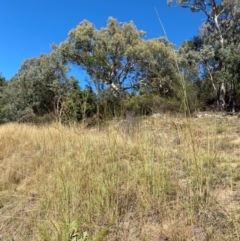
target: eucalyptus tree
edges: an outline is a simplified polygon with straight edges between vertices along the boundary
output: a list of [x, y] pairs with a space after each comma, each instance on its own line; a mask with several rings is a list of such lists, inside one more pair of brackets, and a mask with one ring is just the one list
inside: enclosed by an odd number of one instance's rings
[[[240, 37], [239, 33], [240, 23], [240, 0], [223, 0], [219, 1], [215, 0], [177, 0], [176, 2], [182, 7], [191, 9], [194, 12], [202, 11], [206, 16], [206, 22], [201, 26], [200, 35], [202, 42], [197, 51], [201, 56], [201, 61], [200, 59], [201, 66], [204, 71], [204, 76], [210, 80], [211, 84], [217, 95], [217, 99], [220, 107], [223, 109], [228, 105], [225, 104], [231, 105], [232, 112], [235, 112], [235, 95], [236, 91], [235, 88], [239, 80], [237, 69], [238, 64], [237, 57], [239, 54], [239, 49]], [[169, 0], [167, 4], [171, 5], [173, 1]]]
[[122, 95], [126, 90], [134, 88], [136, 81], [140, 78], [136, 71], [136, 59], [137, 57], [134, 50], [141, 42], [144, 36], [144, 32], [137, 29], [133, 22], [127, 23], [121, 23], [111, 17], [108, 20], [106, 27], [99, 30], [96, 29], [93, 24], [86, 20], [80, 23], [75, 29], [71, 30], [66, 41], [60, 44], [59, 51], [65, 60], [85, 69], [92, 79], [100, 81], [110, 88], [114, 93], [116, 95]]
[[32, 112], [37, 115], [43, 115], [47, 113], [53, 113], [58, 118], [60, 118], [62, 111], [62, 103], [67, 96], [69, 91], [69, 80], [67, 76], [68, 67], [64, 64], [63, 64], [56, 51], [53, 51], [50, 55], [42, 54], [38, 57], [25, 60], [15, 76], [9, 81], [8, 95], [10, 99], [9, 104], [9, 109], [12, 114], [11, 120], [15, 120], [28, 113]]
[[239, 87], [240, 80], [238, 71], [239, 67], [239, 58], [240, 50], [239, 46], [240, 42], [240, 4], [236, 1], [231, 1], [236, 4], [231, 6], [230, 1], [225, 1], [221, 7], [221, 9], [219, 5], [219, 10], [222, 9], [219, 15], [219, 28], [221, 31], [222, 41], [218, 41], [218, 37], [219, 35], [217, 31], [214, 31], [214, 24], [210, 22], [203, 25], [200, 33], [204, 41], [204, 46], [208, 46], [209, 50], [214, 53], [214, 57], [209, 58], [207, 67], [212, 71], [215, 82], [218, 83], [218, 100], [224, 109], [225, 106], [233, 112], [235, 112], [235, 104], [237, 96], [236, 95], [237, 91], [236, 88]]
[[165, 97], [173, 97], [174, 93], [174, 89], [179, 82], [179, 74], [177, 64], [177, 55], [172, 44], [165, 39], [167, 38], [158, 37], [160, 38], [146, 40], [141, 42], [138, 47], [133, 50], [138, 57], [137, 60], [138, 67], [141, 74], [142, 79], [138, 84], [141, 89], [145, 89], [145, 91]]
[[[223, 47], [224, 43], [224, 42], [227, 37], [226, 34], [225, 21], [230, 22], [227, 20], [233, 21], [232, 16], [229, 16], [230, 13], [235, 14], [236, 14], [237, 8], [239, 7], [240, 1], [238, 0], [176, 0], [177, 3], [182, 7], [191, 9], [191, 11], [195, 12], [199, 12], [199, 11], [203, 12], [206, 16], [207, 17], [205, 25], [206, 24], [212, 33], [213, 31]], [[173, 0], [167, 0], [168, 5], [172, 5]]]
[[105, 28], [97, 30], [92, 23], [85, 20], [78, 25], [75, 29], [71, 30], [66, 41], [60, 44], [59, 51], [64, 59], [86, 70], [93, 80], [106, 86], [113, 91], [116, 96], [121, 96], [129, 92], [137, 92], [145, 86], [147, 90], [153, 92], [164, 95], [169, 95], [171, 83], [176, 79], [177, 74], [173, 51], [173, 47], [169, 42], [162, 38], [146, 40], [144, 32], [137, 29], [133, 22], [127, 23], [119, 23], [115, 18], [110, 17]]

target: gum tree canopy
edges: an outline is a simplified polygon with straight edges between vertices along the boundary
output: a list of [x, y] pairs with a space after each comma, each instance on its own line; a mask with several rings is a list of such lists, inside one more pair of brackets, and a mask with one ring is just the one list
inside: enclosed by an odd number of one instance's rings
[[[100, 81], [110, 88], [116, 96], [120, 96], [128, 90], [133, 91], [139, 89], [139, 83], [145, 82], [149, 84], [151, 81], [145, 79], [151, 78], [149, 71], [152, 72], [154, 67], [154, 72], [161, 73], [161, 78], [164, 79], [164, 74], [162, 70], [168, 61], [172, 61], [169, 46], [161, 41], [155, 40], [145, 40], [144, 38], [145, 32], [137, 30], [133, 22], [127, 23], [121, 23], [111, 17], [108, 20], [106, 27], [99, 30], [96, 29], [93, 24], [85, 20], [78, 25], [75, 29], [71, 30], [66, 41], [61, 44], [58, 49], [65, 61], [72, 63], [86, 70], [94, 81]], [[158, 48], [159, 52], [153, 52]], [[150, 48], [149, 45], [154, 46]], [[149, 67], [148, 71], [145, 70]]]
[[32, 111], [38, 115], [43, 115], [47, 113], [55, 112], [55, 114], [59, 114], [61, 108], [61, 104], [68, 92], [69, 88], [69, 80], [67, 76], [68, 67], [63, 64], [56, 51], [53, 51], [50, 55], [42, 54], [38, 57], [25, 60], [21, 66], [17, 74], [13, 77], [9, 83], [9, 89], [8, 87], [9, 96], [11, 96], [11, 100], [9, 100], [9, 112], [14, 113], [15, 116], [10, 119], [12, 120], [17, 119]]
[[[212, 31], [216, 32], [218, 36], [218, 38], [222, 46], [224, 43], [224, 31], [224, 27], [222, 23], [226, 21], [225, 20], [229, 19], [232, 11], [233, 10], [235, 11], [238, 6], [239, 8], [240, 0], [176, 0], [177, 3], [182, 7], [191, 9], [193, 12], [197, 12], [201, 11], [204, 12], [207, 17], [206, 23], [207, 23], [213, 27]], [[174, 0], [167, 0], [168, 5], [171, 6], [173, 1]]]
[[84, 68], [92, 78], [96, 80], [102, 81], [106, 84], [113, 90], [116, 95], [120, 94], [125, 90], [134, 87], [133, 81], [136, 77], [136, 60], [137, 56], [135, 54], [134, 48], [136, 48], [144, 36], [144, 32], [137, 30], [135, 26], [132, 22], [123, 24], [118, 22], [113, 18], [108, 18], [107, 28], [101, 28], [100, 30], [96, 30], [93, 24], [86, 20], [80, 23], [75, 29], [71, 30], [66, 41], [59, 46], [59, 50], [65, 60]]
[[[210, 80], [213, 87], [217, 94], [217, 102], [220, 109], [231, 109], [235, 113], [235, 107], [237, 88], [240, 82], [239, 73], [238, 68], [239, 70], [240, 40], [240, 0], [176, 0], [177, 4], [185, 8], [189, 8], [194, 12], [203, 12], [207, 17], [205, 22], [201, 27], [199, 39], [201, 39], [195, 51], [200, 52], [199, 58], [201, 55], [201, 66], [204, 71], [204, 75]], [[175, 1], [169, 0], [168, 3], [170, 5]]]

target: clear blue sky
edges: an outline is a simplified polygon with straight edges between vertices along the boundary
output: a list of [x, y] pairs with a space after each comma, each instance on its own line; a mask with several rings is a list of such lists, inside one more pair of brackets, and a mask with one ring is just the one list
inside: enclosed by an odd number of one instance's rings
[[188, 40], [198, 33], [198, 29], [205, 19], [204, 15], [200, 13], [193, 13], [188, 9], [184, 9], [175, 5], [170, 8], [167, 5], [167, 0], [0, 0], [0, 71], [8, 81], [18, 70], [25, 59], [39, 56], [42, 53], [50, 53], [51, 49], [50, 47], [52, 43], [58, 44], [66, 39], [69, 31], [77, 26], [82, 21], [86, 19], [93, 23], [97, 29], [105, 26], [109, 16], [116, 18], [121, 22], [128, 22], [132, 20], [139, 30], [144, 30], [147, 34], [147, 38], [153, 38], [165, 35], [161, 27], [156, 13], [154, 7], [157, 9], [170, 41], [178, 46], [185, 40]]

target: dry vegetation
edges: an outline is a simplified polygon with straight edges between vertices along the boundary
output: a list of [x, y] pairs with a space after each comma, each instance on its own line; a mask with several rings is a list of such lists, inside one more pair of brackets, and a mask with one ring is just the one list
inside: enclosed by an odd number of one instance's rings
[[141, 119], [132, 119], [107, 123], [100, 128], [84, 129], [81, 125], [64, 126], [57, 124], [46, 126], [39, 126], [20, 124], [8, 124], [0, 126], [0, 240], [63, 240], [90, 240], [101, 241], [126, 240], [171, 241], [240, 240], [240, 118], [203, 114], [202, 118], [187, 119], [182, 117], [174, 117], [163, 115]]

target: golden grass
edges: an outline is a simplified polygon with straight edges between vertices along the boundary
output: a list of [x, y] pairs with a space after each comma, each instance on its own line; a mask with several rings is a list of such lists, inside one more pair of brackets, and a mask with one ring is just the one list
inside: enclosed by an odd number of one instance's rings
[[100, 128], [85, 129], [80, 125], [64, 126], [57, 124], [46, 126], [39, 126], [19, 124], [8, 124], [0, 126], [0, 240], [114, 240], [191, 240], [240, 240], [240, 148], [239, 133], [240, 119], [209, 115], [202, 118], [187, 119], [165, 115], [157, 118], [133, 119], [122, 121], [113, 121]]

